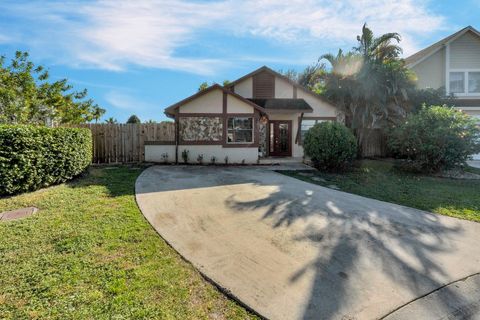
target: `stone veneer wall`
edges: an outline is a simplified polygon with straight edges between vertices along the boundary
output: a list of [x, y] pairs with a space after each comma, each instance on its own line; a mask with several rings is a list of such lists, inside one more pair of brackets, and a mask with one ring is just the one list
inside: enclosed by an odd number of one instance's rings
[[221, 117], [179, 117], [179, 126], [180, 136], [181, 140], [186, 141], [221, 141], [222, 139], [223, 125]]

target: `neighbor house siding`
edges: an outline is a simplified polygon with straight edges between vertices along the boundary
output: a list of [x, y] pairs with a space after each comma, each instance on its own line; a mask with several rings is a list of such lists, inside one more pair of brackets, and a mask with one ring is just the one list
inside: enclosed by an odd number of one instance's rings
[[234, 85], [234, 92], [245, 98], [252, 98], [253, 96], [253, 81], [252, 77], [250, 77]]
[[410, 69], [414, 71], [418, 78], [417, 85], [418, 89], [423, 89], [430, 88], [437, 89], [445, 86], [445, 49], [441, 49], [434, 54]]
[[222, 113], [223, 105], [223, 92], [220, 90], [214, 90], [210, 92], [186, 103], [180, 107], [180, 113]]
[[469, 31], [462, 36], [454, 41], [450, 45], [450, 69], [480, 69], [480, 39]]
[[294, 98], [293, 96], [294, 86], [283, 79], [279, 78], [280, 77], [275, 77], [275, 98]]

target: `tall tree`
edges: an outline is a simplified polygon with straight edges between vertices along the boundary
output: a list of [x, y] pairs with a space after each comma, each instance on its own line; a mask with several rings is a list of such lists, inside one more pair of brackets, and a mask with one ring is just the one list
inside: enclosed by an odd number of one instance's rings
[[141, 121], [138, 116], [134, 115], [131, 115], [128, 119], [126, 123], [129, 124], [137, 124], [141, 123]]
[[49, 82], [49, 73], [42, 65], [37, 66], [29, 60], [28, 52], [17, 51], [8, 65], [4, 56], [0, 57], [0, 123], [29, 124], [44, 124], [48, 123], [63, 124], [75, 124], [97, 120], [106, 112], [91, 100], [87, 98], [87, 91], [74, 91], [72, 85], [65, 79]]
[[413, 74], [406, 68], [402, 59], [400, 59], [401, 49], [398, 44], [401, 39], [397, 33], [389, 33], [376, 37], [366, 24], [362, 29], [362, 34], [357, 37], [358, 45], [350, 52], [344, 53], [340, 49], [336, 55], [329, 54], [321, 56], [332, 65], [331, 71], [324, 76], [325, 95], [332, 101], [345, 113], [348, 125], [353, 128], [356, 134], [360, 148], [362, 148], [372, 129], [382, 129], [404, 117], [406, 113], [411, 107], [409, 96], [414, 90]]

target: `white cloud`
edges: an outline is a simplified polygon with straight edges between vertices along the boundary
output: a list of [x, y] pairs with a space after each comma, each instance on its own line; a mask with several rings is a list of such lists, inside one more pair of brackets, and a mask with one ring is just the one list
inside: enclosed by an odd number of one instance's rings
[[[265, 0], [220, 0], [213, 2], [202, 2], [191, 0], [169, 0], [145, 1], [103, 1], [52, 3], [37, 2], [18, 4], [12, 3], [0, 4], [0, 11], [20, 19], [31, 19], [29, 24], [5, 25], [6, 30], [22, 34], [16, 40], [27, 43], [46, 56], [52, 57], [61, 63], [112, 70], [125, 70], [131, 64], [147, 67], [178, 70], [202, 74], [212, 73], [217, 68], [228, 63], [229, 57], [215, 56], [215, 52], [211, 53], [213, 57], [205, 58], [196, 56], [194, 48], [209, 39], [204, 34], [261, 38], [275, 43], [279, 46], [295, 46], [300, 51], [319, 43], [324, 43], [331, 47], [352, 45], [363, 23], [367, 22], [376, 34], [395, 31], [402, 34], [405, 53], [409, 54], [418, 49], [417, 39], [440, 29], [444, 23], [443, 18], [428, 11], [428, 1], [398, 0], [347, 0], [343, 1], [311, 0], [291, 0], [287, 1]], [[185, 48], [190, 48], [191, 55], [182, 55], [178, 52]], [[275, 53], [269, 52], [269, 56], [275, 60]], [[231, 56], [239, 56], [238, 52], [231, 52]]]
[[104, 97], [107, 102], [114, 107], [119, 109], [133, 111], [137, 112], [154, 109], [154, 108], [159, 107], [159, 111], [161, 108], [157, 105], [151, 103], [143, 101], [140, 99], [136, 98], [130, 94], [125, 92], [121, 92], [113, 90], [111, 90]]

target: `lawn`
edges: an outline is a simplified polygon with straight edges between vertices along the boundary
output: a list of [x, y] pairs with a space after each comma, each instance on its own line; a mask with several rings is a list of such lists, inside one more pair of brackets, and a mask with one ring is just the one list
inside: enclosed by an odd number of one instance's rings
[[[422, 175], [402, 173], [394, 169], [392, 161], [364, 160], [350, 172], [341, 174], [331, 174], [314, 171], [310, 177], [307, 172], [291, 171], [279, 171], [282, 173], [305, 181], [329, 187], [337, 187], [343, 191], [371, 198], [403, 205], [441, 214], [474, 221], [480, 222], [480, 180], [463, 180], [442, 178]], [[480, 173], [480, 169], [468, 168], [469, 172]]]
[[186, 262], [158, 236], [141, 214], [134, 200], [134, 183], [142, 168], [116, 167], [91, 168], [85, 176], [70, 183], [8, 198], [0, 198], [0, 211], [33, 205], [41, 209], [36, 215], [22, 220], [0, 223], [0, 319], [179, 319], [243, 319], [254, 317], [237, 304], [227, 298], [206, 281]]

